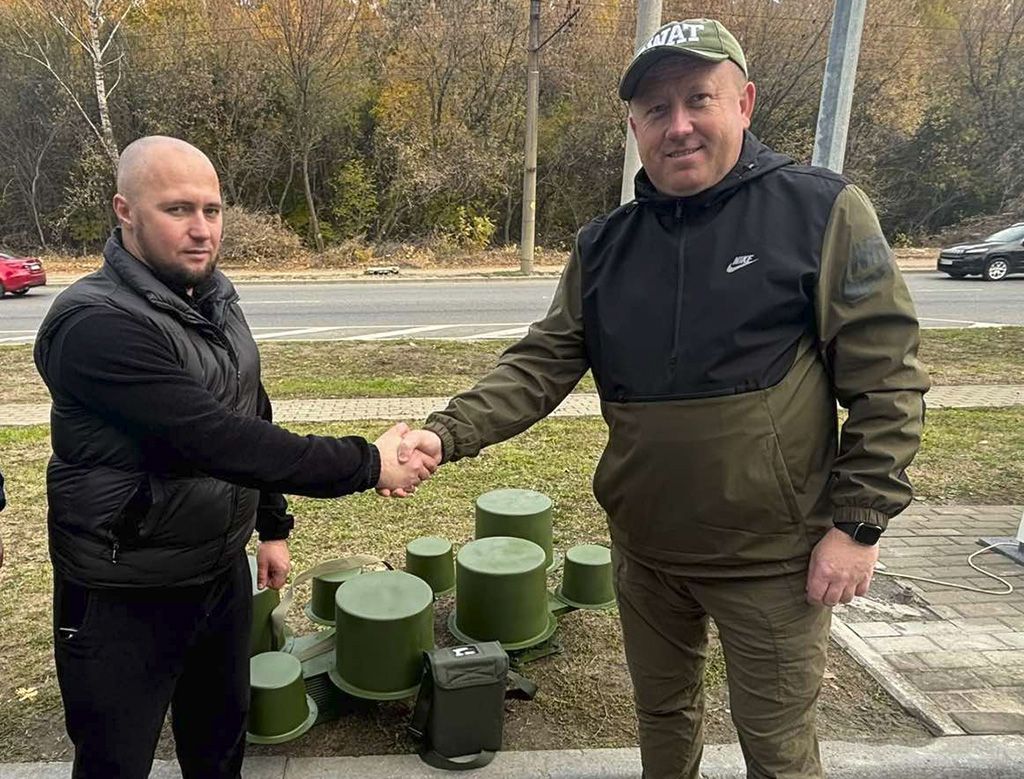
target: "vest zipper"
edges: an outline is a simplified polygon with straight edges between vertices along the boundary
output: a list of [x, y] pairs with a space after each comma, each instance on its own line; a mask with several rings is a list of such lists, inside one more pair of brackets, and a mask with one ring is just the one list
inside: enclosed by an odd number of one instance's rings
[[674, 379], [679, 359], [681, 335], [680, 333], [682, 318], [684, 284], [685, 278], [685, 241], [686, 227], [682, 202], [677, 201], [675, 208], [675, 219], [678, 225], [677, 264], [677, 278], [676, 301], [673, 324], [672, 350], [669, 359], [669, 379]]
[[118, 565], [119, 543], [116, 539], [112, 541], [111, 560], [111, 564]]

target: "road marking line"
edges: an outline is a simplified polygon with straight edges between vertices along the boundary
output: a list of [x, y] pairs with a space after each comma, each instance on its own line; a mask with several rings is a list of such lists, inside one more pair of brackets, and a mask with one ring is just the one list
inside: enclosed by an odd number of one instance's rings
[[453, 340], [481, 340], [498, 338], [516, 335], [525, 335], [529, 326], [526, 324], [522, 324], [515, 327], [501, 330], [492, 331], [459, 337]]
[[338, 340], [379, 340], [425, 332], [434, 331], [451, 328], [454, 325], [446, 324], [428, 325], [402, 328], [402, 329], [382, 331], [378, 332], [352, 336], [346, 336]]
[[347, 329], [345, 326], [325, 326], [321, 327], [313, 327], [298, 329], [281, 330], [276, 332], [266, 333], [254, 334], [256, 340], [264, 340], [274, 338], [281, 336], [292, 336], [325, 332], [335, 330]]
[[240, 303], [243, 307], [255, 305], [272, 305], [286, 306], [298, 303], [307, 304], [312, 303], [321, 304], [329, 301], [316, 299], [284, 300], [247, 300], [242, 299]]

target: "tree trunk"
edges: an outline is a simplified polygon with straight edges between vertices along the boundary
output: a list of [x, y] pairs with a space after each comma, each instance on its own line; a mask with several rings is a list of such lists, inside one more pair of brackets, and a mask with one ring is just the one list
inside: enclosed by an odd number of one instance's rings
[[315, 247], [317, 252], [323, 252], [325, 248], [323, 238], [320, 231], [320, 227], [312, 192], [309, 171], [309, 163], [310, 149], [308, 143], [303, 147], [302, 158], [302, 172], [303, 184], [309, 219], [309, 224]]
[[503, 242], [505, 246], [510, 245], [513, 203], [513, 191], [512, 187], [507, 187], [506, 208], [504, 223], [504, 235]]
[[57, 132], [57, 128], [55, 124], [51, 130], [46, 142], [36, 157], [30, 191], [30, 203], [34, 221], [41, 247], [48, 252], [48, 247], [42, 227], [37, 204], [38, 183], [41, 173], [41, 168], [43, 159]]
[[107, 91], [103, 69], [103, 52], [99, 37], [101, 0], [93, 0], [88, 10], [89, 41], [93, 71], [95, 92], [100, 124], [101, 137], [104, 149], [115, 170], [119, 160], [119, 150], [114, 136], [108, 108]]

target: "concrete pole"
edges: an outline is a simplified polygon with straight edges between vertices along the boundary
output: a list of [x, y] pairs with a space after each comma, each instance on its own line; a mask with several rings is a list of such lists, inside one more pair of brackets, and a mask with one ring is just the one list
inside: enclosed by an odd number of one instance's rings
[[[638, 50], [654, 33], [661, 26], [662, 10], [662, 0], [637, 0], [637, 18], [634, 51]], [[631, 201], [634, 197], [634, 177], [641, 167], [635, 137], [627, 124], [626, 133], [626, 145], [620, 196], [620, 204]]]
[[836, 0], [829, 44], [829, 48], [819, 110], [812, 164], [830, 169], [838, 173], [843, 171], [851, 107], [867, 0]]
[[540, 0], [530, 0], [530, 11], [528, 45], [527, 92], [525, 142], [525, 157], [520, 248], [521, 270], [523, 274], [532, 274], [535, 236], [537, 163], [537, 147], [539, 88], [539, 48]]

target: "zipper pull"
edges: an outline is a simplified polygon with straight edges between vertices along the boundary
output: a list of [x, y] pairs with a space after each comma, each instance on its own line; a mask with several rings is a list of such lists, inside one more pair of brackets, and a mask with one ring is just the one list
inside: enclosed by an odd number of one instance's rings
[[683, 205], [681, 201], [677, 200], [675, 207], [675, 219], [680, 220], [682, 216]]
[[112, 544], [112, 548], [111, 559], [112, 564], [116, 565], [118, 564], [119, 542], [115, 540]]

